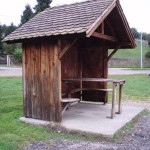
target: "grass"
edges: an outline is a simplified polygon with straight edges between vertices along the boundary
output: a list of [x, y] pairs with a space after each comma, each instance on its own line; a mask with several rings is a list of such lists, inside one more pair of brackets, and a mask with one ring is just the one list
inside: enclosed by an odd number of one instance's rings
[[[139, 60], [140, 56], [140, 42], [137, 42], [137, 47], [134, 49], [121, 49], [117, 51], [117, 53], [112, 57], [117, 58], [128, 58], [137, 59], [138, 58]], [[143, 43], [143, 58], [145, 58], [145, 53], [149, 51], [150, 51], [150, 46], [149, 48], [148, 44]], [[109, 50], [109, 53], [113, 52], [111, 51], [113, 50]]]
[[39, 141], [47, 141], [54, 138], [57, 139], [64, 137], [62, 138], [76, 139], [80, 139], [80, 137], [76, 136], [72, 136], [68, 134], [66, 134], [50, 131], [50, 129], [28, 125], [19, 121], [19, 117], [23, 116], [22, 97], [22, 79], [20, 78], [0, 78], [0, 150], [15, 150], [19, 149], [30, 142]]
[[[20, 77], [4, 78], [1, 77], [0, 80], [0, 150], [15, 150], [19, 149], [23, 146], [31, 142], [38, 141], [50, 141], [50, 139], [58, 139], [63, 138], [75, 140], [81, 140], [85, 139], [84, 137], [79, 134], [71, 135], [68, 133], [59, 133], [55, 131], [53, 131], [47, 128], [37, 127], [29, 125], [26, 124], [19, 121], [19, 117], [23, 116], [22, 97], [22, 80]], [[126, 79], [127, 81], [124, 87], [124, 93], [123, 98], [135, 100], [150, 100], [150, 78], [146, 75], [131, 75], [129, 76], [110, 76], [110, 78], [117, 78]], [[93, 140], [91, 139], [94, 138], [89, 136], [88, 140]]]
[[[125, 79], [126, 81], [125, 85], [123, 89], [123, 99], [126, 100], [143, 101], [149, 100], [150, 102], [150, 77], [147, 75], [124, 75], [112, 76], [112, 75], [108, 77], [110, 78]], [[112, 86], [110, 85], [109, 85], [110, 87]]]

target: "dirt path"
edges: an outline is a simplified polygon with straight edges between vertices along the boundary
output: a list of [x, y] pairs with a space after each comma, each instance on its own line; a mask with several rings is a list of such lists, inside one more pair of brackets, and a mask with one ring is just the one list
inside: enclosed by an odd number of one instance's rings
[[137, 124], [135, 124], [134, 129], [124, 137], [118, 141], [114, 143], [98, 142], [77, 141], [75, 141], [67, 140], [63, 139], [59, 141], [41, 142], [36, 142], [31, 144], [27, 147], [22, 150], [150, 150], [150, 114], [149, 116], [145, 116], [141, 118]]

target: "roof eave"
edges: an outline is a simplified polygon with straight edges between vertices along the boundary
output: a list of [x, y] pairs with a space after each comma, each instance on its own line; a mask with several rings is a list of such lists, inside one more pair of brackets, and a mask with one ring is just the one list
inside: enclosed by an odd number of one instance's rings
[[136, 46], [135, 39], [132, 32], [131, 31], [130, 27], [124, 13], [121, 6], [119, 1], [117, 1], [117, 8], [123, 21], [126, 31], [130, 41], [132, 48], [135, 48]]
[[98, 16], [98, 18], [93, 24], [89, 26], [89, 28], [86, 32], [86, 37], [91, 37], [91, 36], [93, 33], [105, 19], [116, 6], [117, 2], [116, 4], [117, 0], [114, 0], [102, 14], [99, 18]]
[[86, 32], [86, 37], [91, 37], [94, 32], [100, 25], [111, 12], [116, 6], [118, 10], [123, 21], [126, 31], [127, 34], [129, 38], [130, 42], [130, 44], [129, 44], [130, 46], [126, 45], [127, 47], [134, 48], [136, 47], [136, 45], [134, 37], [131, 31], [127, 20], [124, 14], [121, 6], [119, 0], [114, 0], [102, 14], [93, 24], [89, 26], [88, 30]]

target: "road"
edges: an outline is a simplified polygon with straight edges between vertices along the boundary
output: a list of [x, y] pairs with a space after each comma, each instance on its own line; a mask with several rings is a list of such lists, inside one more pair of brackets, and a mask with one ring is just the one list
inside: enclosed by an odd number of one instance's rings
[[109, 68], [109, 75], [125, 75], [138, 74], [148, 74], [149, 75], [150, 74], [150, 70], [132, 70], [128, 68]]
[[[126, 68], [109, 68], [109, 75], [124, 75], [139, 74], [145, 74], [149, 75], [150, 74], [150, 70], [133, 70]], [[22, 76], [22, 68], [16, 68], [4, 67], [0, 67], [0, 77], [7, 76], [7, 77], [14, 76]]]

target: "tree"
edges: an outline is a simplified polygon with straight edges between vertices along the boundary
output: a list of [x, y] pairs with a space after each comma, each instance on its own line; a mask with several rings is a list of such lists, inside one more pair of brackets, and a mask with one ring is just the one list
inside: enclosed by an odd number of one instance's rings
[[31, 19], [34, 15], [30, 6], [30, 5], [27, 4], [25, 7], [25, 11], [24, 9], [22, 16], [21, 17], [21, 25], [25, 23]]
[[10, 25], [6, 27], [4, 24], [3, 28], [4, 34], [5, 37], [10, 34], [15, 30], [17, 29], [17, 25], [16, 27], [12, 22]]
[[2, 27], [2, 25], [0, 25], [0, 54], [2, 54], [2, 42], [1, 42], [3, 34]]
[[150, 40], [148, 40], [148, 44], [150, 47]]
[[[3, 55], [4, 54], [12, 55], [14, 51], [17, 46], [17, 44], [10, 44], [2, 43], [2, 50], [1, 50]], [[2, 27], [3, 39], [5, 37], [14, 31], [17, 27], [12, 23], [8, 26], [4, 25]]]
[[137, 30], [136, 28], [131, 28], [131, 30], [135, 38], [140, 38], [140, 34]]
[[35, 13], [36, 14], [40, 12], [46, 10], [44, 9], [49, 8], [52, 1], [53, 0], [37, 0], [37, 5], [34, 7]]

